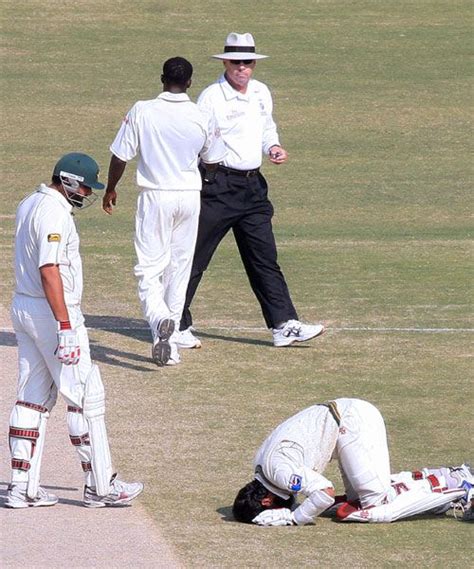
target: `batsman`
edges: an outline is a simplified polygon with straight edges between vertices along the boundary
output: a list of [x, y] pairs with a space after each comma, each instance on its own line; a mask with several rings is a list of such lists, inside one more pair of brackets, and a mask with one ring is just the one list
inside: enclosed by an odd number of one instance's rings
[[18, 343], [19, 372], [17, 398], [11, 413], [9, 435], [12, 475], [5, 506], [14, 509], [55, 505], [59, 498], [40, 487], [40, 472], [47, 422], [59, 392], [67, 403], [67, 421], [70, 439], [76, 450], [85, 476], [83, 506], [95, 508], [127, 504], [142, 492], [144, 484], [121, 482], [113, 471], [105, 424], [105, 393], [99, 369], [91, 360], [88, 336], [80, 306], [83, 286], [82, 265], [79, 249], [79, 239], [72, 213], [91, 205], [96, 197], [94, 191], [105, 187], [98, 180], [99, 166], [90, 156], [77, 152], [66, 154], [56, 163], [49, 185], [43, 183], [19, 204], [16, 217], [15, 250], [15, 268], [16, 288], [11, 310], [11, 316]]

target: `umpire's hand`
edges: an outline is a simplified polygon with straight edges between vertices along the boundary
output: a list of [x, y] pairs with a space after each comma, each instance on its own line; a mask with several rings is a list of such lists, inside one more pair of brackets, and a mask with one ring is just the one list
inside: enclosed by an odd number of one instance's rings
[[270, 148], [269, 155], [269, 160], [274, 164], [281, 164], [287, 161], [288, 157], [288, 154], [285, 149], [280, 146], [276, 145], [275, 145]]

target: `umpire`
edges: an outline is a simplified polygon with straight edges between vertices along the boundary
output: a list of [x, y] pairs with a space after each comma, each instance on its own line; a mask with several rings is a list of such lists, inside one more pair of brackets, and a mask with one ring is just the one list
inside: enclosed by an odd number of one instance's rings
[[203, 274], [219, 244], [230, 229], [232, 229], [251, 287], [259, 302], [267, 327], [272, 329], [274, 346], [280, 347], [311, 339], [325, 331], [321, 324], [313, 325], [300, 323], [285, 280], [277, 261], [277, 251], [272, 226], [273, 207], [267, 196], [268, 190], [266, 181], [260, 171], [263, 152], [274, 165], [287, 162], [288, 154], [280, 145], [276, 126], [272, 117], [273, 104], [271, 94], [266, 85], [252, 78], [257, 60], [268, 57], [256, 53], [254, 39], [251, 34], [229, 33], [223, 53], [212, 57], [223, 61], [224, 73], [218, 80], [203, 91], [198, 100], [198, 106], [214, 116], [227, 150], [227, 156], [216, 171], [206, 171], [204, 164], [202, 171], [204, 182], [201, 197], [201, 211], [194, 260], [181, 323], [178, 344], [181, 348], [201, 347], [200, 340], [192, 334], [190, 306]]

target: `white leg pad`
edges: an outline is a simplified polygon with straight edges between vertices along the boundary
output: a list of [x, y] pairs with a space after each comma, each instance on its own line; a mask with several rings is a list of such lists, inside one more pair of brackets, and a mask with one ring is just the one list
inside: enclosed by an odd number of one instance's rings
[[451, 490], [447, 490], [443, 492], [434, 492], [428, 480], [419, 480], [411, 488], [399, 494], [392, 498], [388, 496], [389, 503], [371, 508], [359, 510], [350, 515], [345, 519], [348, 521], [354, 521], [380, 523], [387, 523], [412, 516], [428, 512], [443, 505], [456, 500], [464, 494], [464, 489]]
[[95, 486], [95, 481], [93, 477], [90, 440], [88, 423], [84, 417], [82, 408], [68, 405], [67, 421], [70, 439], [71, 443], [75, 448], [85, 475], [85, 482], [87, 486]]
[[40, 479], [41, 465], [47, 422], [49, 415], [47, 408], [39, 405], [21, 401], [16, 403], [10, 416], [10, 428], [9, 437], [12, 460], [12, 468], [14, 472], [11, 482], [24, 482], [26, 477], [28, 497], [35, 498], [38, 492]]
[[105, 423], [105, 393], [99, 370], [96, 365], [93, 365], [86, 381], [83, 408], [83, 415], [87, 422], [89, 430], [89, 436], [91, 448], [91, 455], [92, 469], [96, 484], [96, 491], [99, 496], [106, 496], [110, 491], [110, 483], [113, 472], [110, 451]]

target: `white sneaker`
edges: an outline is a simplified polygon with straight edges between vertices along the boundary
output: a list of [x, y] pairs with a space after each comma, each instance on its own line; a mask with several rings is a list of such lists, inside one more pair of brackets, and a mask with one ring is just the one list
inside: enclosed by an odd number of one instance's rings
[[474, 500], [474, 474], [470, 465], [464, 462], [461, 466], [455, 467], [449, 467], [449, 474], [447, 477], [446, 475], [448, 488], [450, 487], [452, 483], [456, 484], [455, 487], [464, 489], [466, 494], [458, 501], [464, 505], [467, 505]]
[[195, 336], [192, 332], [192, 328], [190, 326], [188, 329], [181, 331], [176, 332], [176, 340], [178, 348], [185, 349], [191, 349], [195, 348], [196, 349], [201, 348], [202, 345], [200, 339]]
[[273, 336], [273, 342], [275, 347], [283, 347], [288, 346], [296, 342], [303, 342], [321, 335], [324, 331], [324, 326], [320, 324], [314, 325], [304, 324], [296, 320], [290, 320], [281, 328], [272, 330]]
[[444, 477], [447, 489], [454, 489], [464, 487], [474, 487], [474, 473], [470, 465], [464, 462], [461, 466], [452, 466], [437, 468], [424, 468], [421, 472], [425, 478], [432, 474], [437, 477]]
[[99, 508], [107, 506], [122, 506], [126, 505], [135, 498], [143, 491], [144, 485], [141, 483], [127, 483], [116, 479], [116, 474], [114, 474], [111, 480], [110, 491], [107, 496], [98, 496], [95, 489], [87, 486], [84, 487], [83, 501], [84, 507], [95, 508]]
[[[465, 481], [471, 485], [474, 485], [474, 473], [470, 465], [464, 462], [461, 466], [448, 467], [448, 473], [446, 476], [447, 479], [451, 479], [454, 484], [454, 487], [462, 487]], [[451, 486], [448, 481], [448, 488]]]
[[181, 361], [181, 360], [178, 349], [178, 345], [175, 339], [177, 334], [177, 332], [175, 332], [172, 336], [169, 341], [171, 350], [170, 352], [170, 356], [168, 360], [165, 365], [168, 366], [172, 366], [177, 365], [182, 362]]
[[14, 485], [12, 484], [8, 487], [7, 498], [5, 504], [6, 508], [14, 508], [16, 509], [23, 508], [55, 505], [58, 501], [58, 497], [56, 495], [47, 493], [42, 487], [39, 487], [36, 497], [32, 499], [27, 496], [26, 489], [26, 484], [18, 484]]

